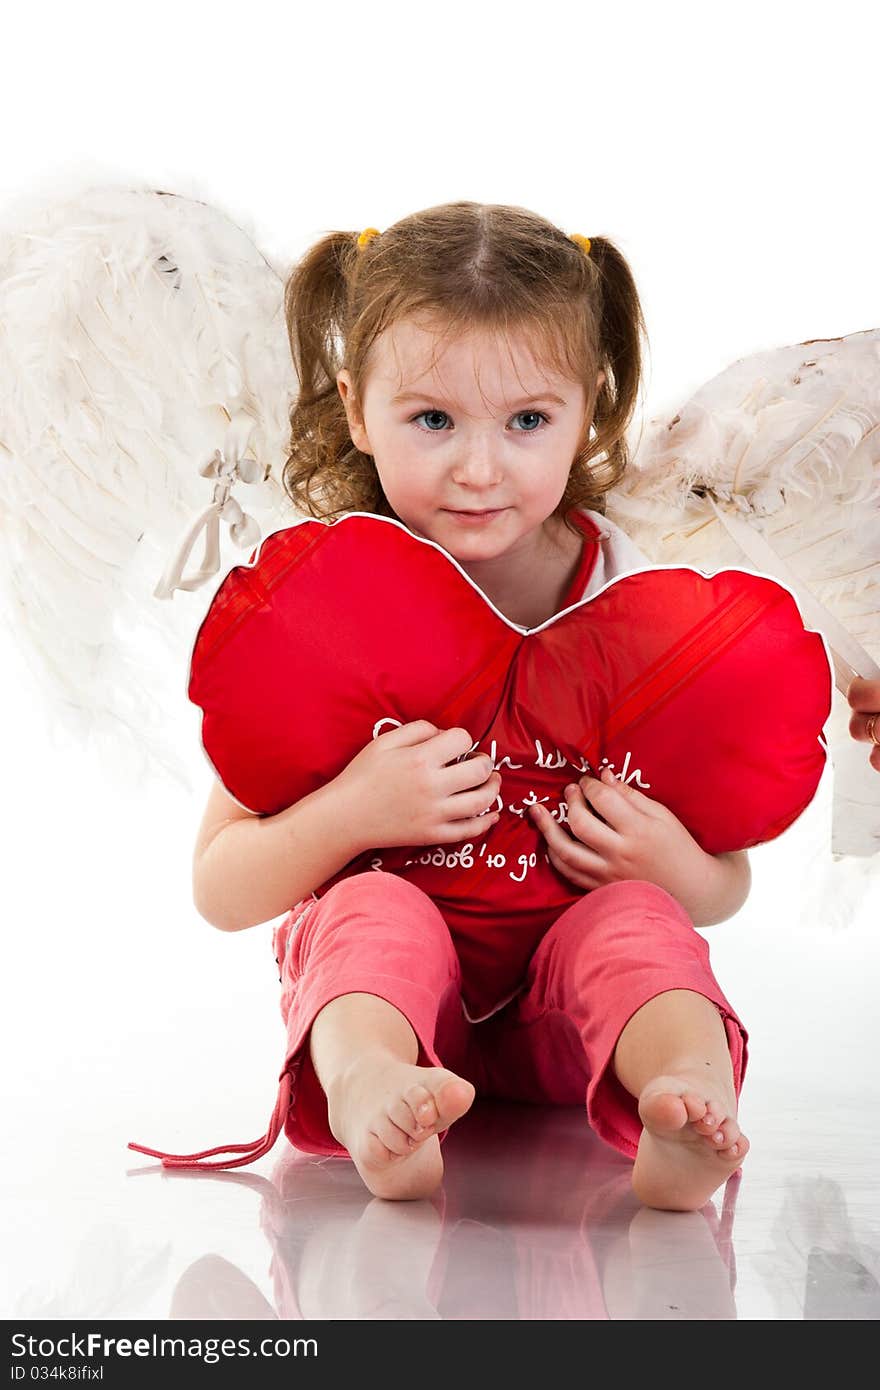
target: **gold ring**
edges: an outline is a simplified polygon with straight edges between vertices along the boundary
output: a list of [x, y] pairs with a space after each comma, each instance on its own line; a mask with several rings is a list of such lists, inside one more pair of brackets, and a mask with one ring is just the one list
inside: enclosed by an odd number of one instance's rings
[[880, 740], [875, 736], [874, 729], [875, 722], [878, 717], [877, 712], [868, 717], [866, 724], [866, 729], [868, 736], [874, 745], [880, 747]]

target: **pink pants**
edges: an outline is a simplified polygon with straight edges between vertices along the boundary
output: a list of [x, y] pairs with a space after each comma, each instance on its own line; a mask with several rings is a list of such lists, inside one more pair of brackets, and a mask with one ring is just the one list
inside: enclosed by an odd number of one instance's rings
[[593, 890], [561, 913], [532, 956], [521, 992], [492, 1016], [473, 1024], [462, 1012], [461, 969], [446, 922], [433, 901], [420, 888], [392, 873], [374, 869], [337, 882], [319, 899], [304, 899], [274, 932], [273, 943], [282, 981], [281, 1011], [287, 1027], [287, 1068], [294, 1079], [284, 1129], [295, 1148], [313, 1153], [348, 1156], [328, 1128], [326, 1099], [309, 1056], [309, 1031], [318, 1012], [335, 997], [354, 991], [375, 994], [395, 1006], [408, 1020], [419, 1043], [418, 1066], [442, 1066], [471, 1081], [480, 1096], [543, 1104], [585, 1104], [590, 1125], [606, 1143], [634, 1158], [642, 1128], [635, 1100], [618, 1081], [612, 1065], [615, 1046], [626, 1023], [643, 1004], [666, 990], [686, 989], [702, 994], [717, 1006], [726, 1030], [736, 1093], [740, 1093], [747, 1062], [747, 1034], [710, 972], [708, 945], [681, 906], [664, 890], [646, 881], [621, 881]]

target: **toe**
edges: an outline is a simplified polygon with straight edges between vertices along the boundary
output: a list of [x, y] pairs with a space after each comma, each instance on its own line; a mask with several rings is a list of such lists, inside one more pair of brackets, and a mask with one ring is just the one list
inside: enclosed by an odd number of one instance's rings
[[742, 1160], [748, 1152], [750, 1145], [748, 1139], [740, 1132], [730, 1146], [720, 1150], [723, 1157], [738, 1160]]
[[363, 1138], [362, 1144], [352, 1156], [371, 1168], [380, 1168], [396, 1159], [399, 1155], [388, 1147], [374, 1131], [368, 1131]]
[[670, 1092], [658, 1090], [648, 1094], [642, 1093], [638, 1107], [641, 1120], [647, 1128], [660, 1132], [667, 1132], [679, 1130], [687, 1123], [687, 1112], [682, 1098]]
[[[639, 1113], [644, 1123], [653, 1125], [663, 1130], [678, 1130], [688, 1123], [698, 1126], [705, 1119], [710, 1103], [699, 1090], [689, 1086], [685, 1080], [674, 1075], [662, 1075], [655, 1078], [644, 1087], [639, 1100]], [[698, 1132], [704, 1135], [709, 1127], [702, 1125]]]
[[404, 1099], [412, 1115], [414, 1126], [418, 1125], [427, 1130], [439, 1122], [440, 1116], [433, 1094], [423, 1085], [415, 1085], [407, 1090]]
[[462, 1078], [455, 1077], [444, 1083], [435, 1098], [440, 1117], [441, 1128], [459, 1117], [471, 1106], [476, 1094], [475, 1088], [472, 1083]]
[[411, 1088], [405, 1095], [405, 1100], [412, 1114], [416, 1126], [421, 1126], [422, 1133], [417, 1133], [415, 1137], [419, 1139], [446, 1129], [469, 1108], [475, 1097], [475, 1088], [468, 1080], [448, 1074], [445, 1078], [438, 1078], [434, 1091], [420, 1085]]
[[406, 1155], [413, 1153], [414, 1140], [387, 1117], [382, 1117], [371, 1126], [371, 1133], [382, 1145], [388, 1152], [389, 1157]]
[[422, 1140], [427, 1137], [430, 1131], [428, 1127], [417, 1121], [412, 1107], [405, 1098], [401, 1098], [388, 1107], [388, 1114], [391, 1121], [408, 1136], [418, 1141]]
[[718, 1129], [723, 1118], [723, 1114], [711, 1100], [705, 1100], [705, 1113], [694, 1125], [695, 1130], [702, 1135], [711, 1137]]
[[705, 1121], [707, 1113], [707, 1101], [694, 1091], [686, 1091], [680, 1096], [687, 1112], [688, 1121], [697, 1124]]
[[706, 1136], [711, 1147], [719, 1152], [723, 1152], [733, 1144], [740, 1136], [740, 1131], [735, 1117], [727, 1116]]

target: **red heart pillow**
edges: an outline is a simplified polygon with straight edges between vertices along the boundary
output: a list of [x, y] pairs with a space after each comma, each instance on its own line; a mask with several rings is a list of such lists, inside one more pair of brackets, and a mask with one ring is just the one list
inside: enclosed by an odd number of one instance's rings
[[505, 619], [444, 549], [389, 518], [354, 512], [331, 523], [308, 519], [268, 535], [251, 557], [224, 577], [196, 636], [189, 680], [189, 698], [203, 710], [202, 739], [209, 760], [233, 798], [254, 812], [274, 814], [336, 776], [371, 739], [397, 724], [426, 718], [439, 728], [464, 727], [502, 773], [503, 815], [477, 843], [368, 850], [316, 891], [318, 897], [341, 878], [376, 867], [408, 877], [434, 899], [453, 933], [463, 966], [469, 1016], [482, 1017], [515, 991], [538, 941], [561, 912], [583, 894], [550, 864], [543, 838], [523, 809], [532, 799], [544, 802], [559, 821], [565, 819], [564, 786], [607, 762], [618, 776], [668, 806], [709, 854], [746, 848], [780, 835], [811, 802], [826, 762], [822, 730], [830, 712], [832, 673], [823, 638], [805, 628], [791, 593], [774, 580], [731, 568], [711, 576], [687, 567], [663, 567], [624, 575], [530, 632]]

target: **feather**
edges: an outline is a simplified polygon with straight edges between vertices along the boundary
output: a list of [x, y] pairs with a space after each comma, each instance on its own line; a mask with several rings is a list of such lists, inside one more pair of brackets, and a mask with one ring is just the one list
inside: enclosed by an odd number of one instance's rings
[[[280, 482], [289, 408], [296, 386], [282, 317], [282, 279], [243, 232], [213, 207], [151, 190], [91, 188], [64, 201], [29, 209], [25, 225], [4, 225], [0, 250], [0, 577], [7, 599], [3, 614], [45, 700], [46, 713], [80, 736], [142, 747], [146, 768], [161, 769], [191, 788], [184, 675], [195, 631], [210, 601], [210, 591], [163, 604], [153, 594], [172, 542], [206, 501], [203, 467], [221, 451], [236, 418], [250, 421], [248, 451], [257, 481], [245, 488], [252, 525], [243, 524], [240, 504], [231, 498], [233, 542], [251, 545], [260, 528], [275, 529], [293, 516]], [[217, 572], [241, 559], [232, 552]]]

